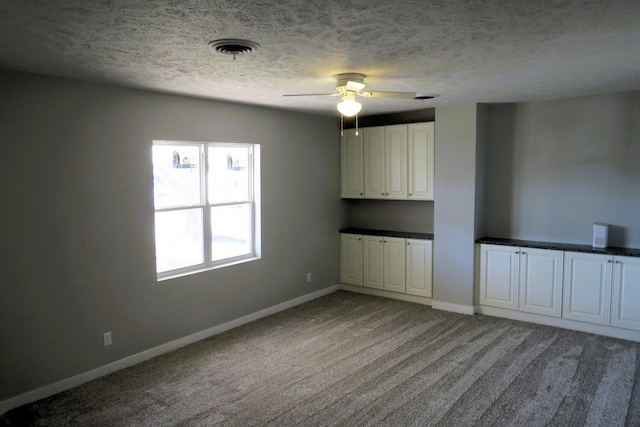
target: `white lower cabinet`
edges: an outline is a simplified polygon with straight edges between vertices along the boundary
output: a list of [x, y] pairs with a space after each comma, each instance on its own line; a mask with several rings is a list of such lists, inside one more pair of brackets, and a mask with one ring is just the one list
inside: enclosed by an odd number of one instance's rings
[[433, 241], [429, 240], [413, 239], [406, 239], [406, 293], [408, 294], [432, 298], [433, 272], [432, 264], [433, 254]]
[[520, 248], [519, 291], [519, 307], [521, 311], [559, 317], [561, 316], [562, 293], [562, 284], [564, 255], [564, 251], [532, 248]]
[[416, 239], [408, 239], [396, 237], [386, 237], [375, 235], [360, 235], [341, 233], [341, 250], [340, 283], [348, 284], [424, 297], [432, 297], [432, 270], [433, 244], [432, 240]]
[[565, 259], [563, 314], [564, 318], [608, 325], [610, 321], [611, 275], [611, 263], [612, 257], [589, 253], [567, 252]]
[[631, 329], [640, 330], [640, 258], [632, 257], [616, 256], [613, 260], [612, 306], [611, 311], [611, 325], [624, 328]]
[[363, 236], [363, 246], [364, 286], [377, 289], [381, 289], [398, 292], [405, 292], [405, 260], [406, 256], [405, 251], [405, 239], [401, 238], [376, 236]]
[[640, 301], [640, 258], [582, 253], [568, 253], [566, 257], [567, 261], [565, 269], [565, 290], [563, 312], [563, 317], [571, 319], [631, 329], [640, 330], [640, 309], [637, 305]]
[[340, 282], [343, 283], [359, 286], [363, 286], [363, 272], [362, 255], [363, 247], [362, 236], [353, 234], [341, 233], [340, 273]]
[[363, 257], [361, 262], [363, 263], [364, 280], [363, 282], [365, 287], [380, 289], [384, 289], [384, 253], [383, 238], [379, 236], [371, 236], [365, 235], [363, 238]]
[[478, 301], [480, 305], [497, 307], [628, 329], [640, 330], [640, 258], [600, 254], [487, 244], [480, 244], [480, 253], [478, 279], [479, 290]]
[[498, 245], [482, 244], [480, 248], [479, 303], [485, 305], [559, 317], [561, 316], [563, 251]]
[[404, 238], [386, 237], [384, 239], [384, 289], [391, 291], [404, 293], [406, 288], [406, 251]]

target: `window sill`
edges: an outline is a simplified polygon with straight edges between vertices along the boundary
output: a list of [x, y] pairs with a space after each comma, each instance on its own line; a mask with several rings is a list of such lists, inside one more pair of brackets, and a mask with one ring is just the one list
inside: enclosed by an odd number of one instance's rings
[[209, 271], [223, 268], [244, 263], [254, 261], [262, 258], [259, 256], [253, 256], [245, 258], [239, 259], [224, 263], [205, 267], [183, 272], [172, 274], [166, 276], [158, 277], [157, 280], [159, 282], [170, 280], [193, 275]]

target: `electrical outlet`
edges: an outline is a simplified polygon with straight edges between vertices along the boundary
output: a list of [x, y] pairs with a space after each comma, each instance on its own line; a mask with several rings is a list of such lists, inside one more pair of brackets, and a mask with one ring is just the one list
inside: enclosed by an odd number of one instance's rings
[[311, 280], [311, 273], [309, 273], [311, 272], [307, 273], [307, 282], [311, 282], [312, 278]]
[[107, 332], [103, 334], [103, 336], [104, 346], [108, 346], [112, 344], [112, 336], [111, 332]]

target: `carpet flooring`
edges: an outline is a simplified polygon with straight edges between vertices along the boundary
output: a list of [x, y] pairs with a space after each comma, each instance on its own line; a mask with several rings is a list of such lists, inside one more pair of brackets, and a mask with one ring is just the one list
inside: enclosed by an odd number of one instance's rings
[[640, 426], [640, 343], [481, 315], [469, 316], [435, 310], [426, 306], [343, 291], [337, 292], [254, 322], [42, 400], [11, 410], [0, 418], [5, 425], [16, 426], [454, 426]]

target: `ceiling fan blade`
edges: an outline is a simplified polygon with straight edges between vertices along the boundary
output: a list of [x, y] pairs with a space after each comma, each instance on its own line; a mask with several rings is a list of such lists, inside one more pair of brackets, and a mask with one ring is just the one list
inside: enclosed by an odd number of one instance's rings
[[339, 93], [325, 93], [319, 94], [321, 93], [317, 93], [315, 94], [284, 94], [283, 96], [289, 97], [298, 96], [340, 96], [343, 94]]
[[384, 98], [394, 98], [407, 99], [411, 99], [415, 98], [416, 94], [415, 92], [399, 92], [377, 91], [366, 91], [358, 94], [365, 97]]

